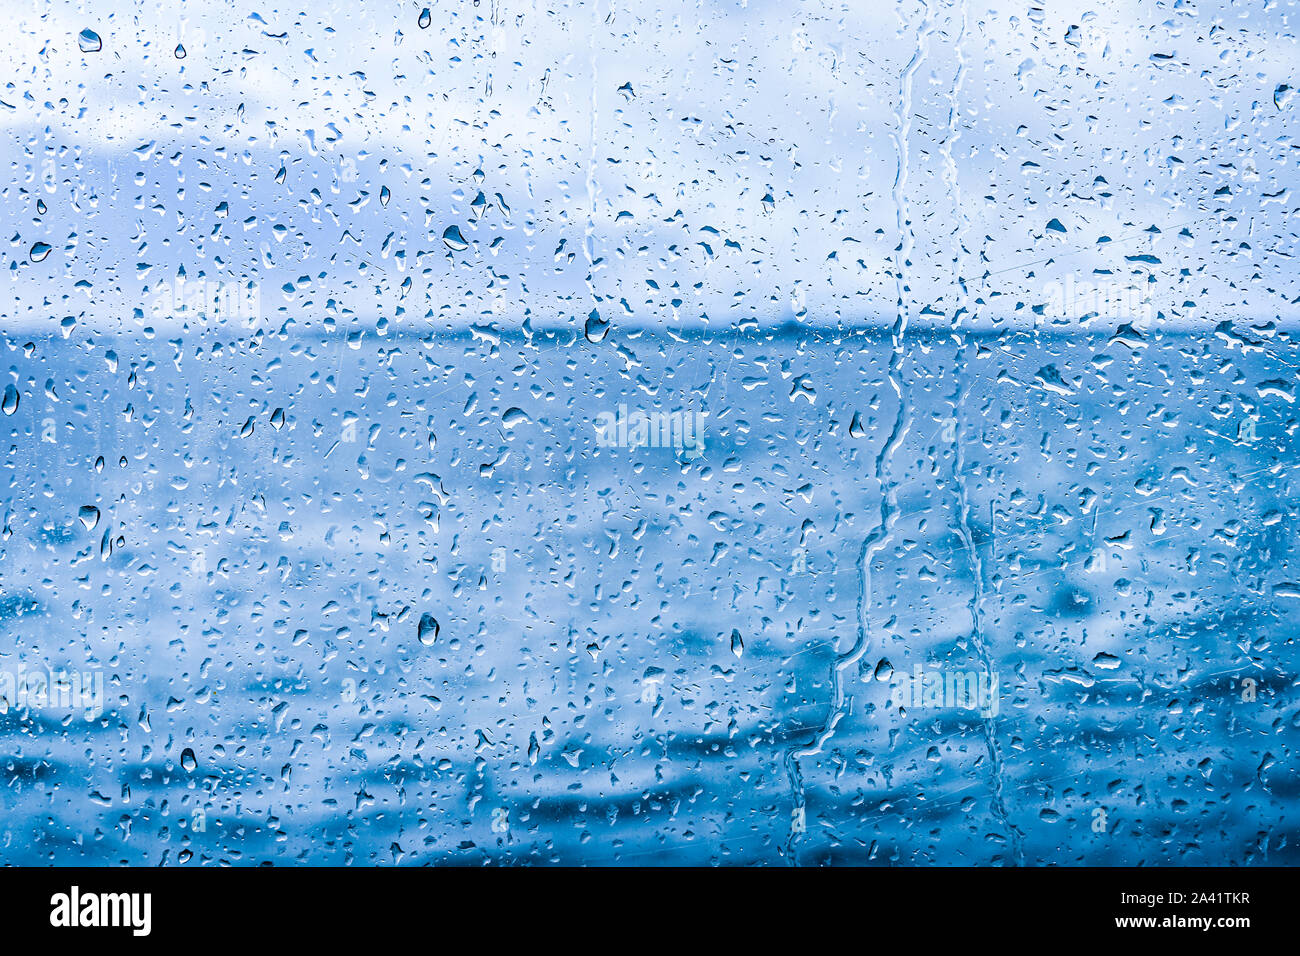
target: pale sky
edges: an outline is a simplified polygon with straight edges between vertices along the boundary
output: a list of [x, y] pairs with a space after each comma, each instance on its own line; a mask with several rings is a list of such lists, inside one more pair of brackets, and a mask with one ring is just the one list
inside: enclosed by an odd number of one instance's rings
[[[9, 173], [1, 197], [10, 228], [9, 281], [0, 309], [12, 329], [52, 329], [69, 316], [82, 328], [111, 330], [178, 325], [133, 317], [176, 274], [258, 284], [270, 326], [301, 330], [388, 324], [422, 334], [476, 324], [552, 326], [580, 322], [592, 309], [627, 326], [867, 325], [893, 322], [901, 244], [910, 250], [905, 307], [913, 324], [949, 325], [962, 308], [984, 323], [1043, 324], [1053, 282], [1100, 281], [1149, 290], [1155, 321], [1175, 326], [1296, 319], [1296, 279], [1295, 4], [1104, 3], [1087, 7], [1009, 3], [636, 3], [485, 2], [434, 4], [423, 28], [420, 4], [274, 7], [245, 3], [128, 4], [22, 3], [0, 40], [9, 69], [0, 102]], [[94, 30], [103, 48], [83, 53], [79, 31]], [[452, 250], [442, 237], [451, 226], [465, 239]], [[35, 242], [53, 247], [44, 260], [32, 262]]]

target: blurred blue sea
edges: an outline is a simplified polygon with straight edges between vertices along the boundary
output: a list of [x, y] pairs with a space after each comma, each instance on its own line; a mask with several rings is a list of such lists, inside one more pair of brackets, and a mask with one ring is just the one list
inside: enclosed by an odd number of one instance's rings
[[[3, 352], [20, 400], [2, 417], [7, 475], [0, 571], [0, 672], [41, 666], [103, 672], [103, 712], [94, 719], [55, 707], [10, 707], [4, 715], [3, 862], [26, 864], [871, 864], [1272, 864], [1297, 862], [1296, 476], [1292, 339], [1260, 325], [1198, 336], [1114, 326], [1087, 334], [907, 332], [897, 363], [906, 427], [880, 482], [875, 468], [900, 406], [887, 377], [893, 348], [887, 332], [801, 329], [587, 335], [574, 327], [442, 335], [195, 332], [174, 336], [7, 336]], [[601, 447], [594, 422], [619, 407], [703, 412], [705, 449]], [[1000, 704], [990, 721], [962, 705], [896, 707], [890, 691], [919, 666], [928, 672], [997, 674]], [[807, 753], [832, 714], [834, 662], [851, 656], [862, 608], [865, 642], [842, 674], [843, 712], [823, 746]], [[859, 563], [890, 487], [898, 503], [890, 534], [863, 569]]]

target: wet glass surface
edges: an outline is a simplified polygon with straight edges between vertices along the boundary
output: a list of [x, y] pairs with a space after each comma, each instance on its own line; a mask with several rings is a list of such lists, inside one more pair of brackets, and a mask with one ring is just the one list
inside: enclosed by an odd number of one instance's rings
[[1, 861], [16, 863], [173, 864], [1247, 864], [1296, 862], [1296, 427], [1295, 7], [1114, 3], [1082, 11], [1018, 5], [540, 4], [502, 2], [295, 12], [211, 2], [171, 13], [137, 5], [22, 4], [1, 42], [15, 70], [0, 96], [9, 170], [0, 199], [10, 231], [0, 342], [5, 481], [0, 556]]

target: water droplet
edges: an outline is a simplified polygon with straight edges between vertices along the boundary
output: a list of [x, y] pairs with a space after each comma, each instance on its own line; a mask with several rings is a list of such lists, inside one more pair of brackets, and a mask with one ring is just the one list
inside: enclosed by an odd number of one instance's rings
[[196, 755], [192, 748], [187, 747], [182, 751], [181, 758], [181, 764], [184, 770], [192, 773], [195, 769], [197, 764]]
[[421, 10], [418, 19], [418, 25], [420, 29], [427, 29], [431, 23], [431, 17], [430, 10], [426, 7]]
[[453, 225], [445, 228], [442, 238], [445, 244], [454, 251], [462, 251], [468, 248], [468, 243], [464, 238], [458, 226]]
[[100, 519], [101, 514], [98, 508], [87, 504], [79, 509], [78, 516], [86, 530], [93, 530], [97, 525]]
[[81, 51], [86, 53], [97, 52], [102, 49], [102, 42], [101, 38], [95, 31], [88, 29], [83, 29], [78, 36], [78, 44]]
[[41, 262], [47, 257], [53, 247], [42, 241], [38, 241], [31, 246], [30, 253], [30, 258], [32, 262]]
[[1118, 669], [1122, 662], [1120, 658], [1106, 652], [1098, 652], [1093, 659], [1093, 665], [1099, 669], [1108, 670]]
[[419, 620], [417, 633], [419, 641], [426, 647], [432, 647], [436, 641], [440, 631], [440, 624], [430, 613], [424, 612]]
[[178, 43], [174, 50], [174, 54], [177, 59], [182, 59], [186, 58], [187, 54], [186, 50], [183, 44]]
[[731, 636], [731, 649], [733, 654], [738, 658], [742, 657], [744, 650], [744, 642], [739, 630], [733, 629]]
[[16, 388], [11, 384], [5, 387], [2, 403], [0, 401], [0, 409], [6, 415], [12, 415], [17, 411], [20, 401], [20, 397]]
[[521, 409], [517, 407], [512, 407], [505, 412], [502, 417], [502, 424], [509, 430], [514, 428], [519, 425], [532, 422], [529, 416]]
[[589, 342], [596, 344], [602, 341], [607, 335], [610, 325], [608, 321], [603, 320], [597, 311], [593, 310], [587, 318], [584, 329], [585, 336]]

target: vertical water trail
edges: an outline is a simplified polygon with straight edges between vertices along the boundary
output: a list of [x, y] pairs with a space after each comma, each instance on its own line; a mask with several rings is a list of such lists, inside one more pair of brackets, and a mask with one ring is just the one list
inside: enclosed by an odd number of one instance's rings
[[[897, 412], [890, 433], [874, 461], [874, 476], [881, 490], [880, 513], [877, 525], [862, 542], [856, 563], [859, 579], [856, 634], [852, 647], [834, 659], [830, 672], [831, 694], [827, 717], [819, 731], [807, 747], [792, 747], [785, 754], [785, 767], [790, 780], [795, 815], [802, 820], [806, 803], [799, 760], [820, 754], [851, 707], [851, 698], [846, 698], [844, 683], [846, 672], [857, 666], [867, 648], [867, 620], [871, 603], [871, 568], [874, 557], [891, 542], [897, 511], [896, 483], [889, 477], [889, 466], [896, 450], [906, 437], [909, 426], [908, 410], [901, 383], [901, 368], [905, 357], [904, 340], [909, 318], [907, 272], [914, 239], [908, 214], [905, 189], [908, 167], [908, 135], [910, 131], [913, 78], [924, 55], [933, 23], [932, 11], [927, 0], [921, 0], [923, 16], [917, 31], [913, 54], [900, 76], [898, 101], [894, 113], [895, 126], [892, 135], [896, 150], [896, 173], [892, 188], [899, 242], [895, 250], [896, 314], [891, 333], [892, 348], [886, 377], [897, 398]], [[785, 852], [791, 865], [797, 865], [796, 844], [799, 831], [793, 826]]]
[[[966, 391], [963, 386], [962, 371], [969, 356], [969, 341], [960, 324], [970, 305], [969, 293], [961, 268], [965, 237], [970, 224], [961, 203], [961, 194], [952, 150], [960, 135], [958, 103], [966, 71], [963, 47], [968, 24], [968, 0], [959, 0], [962, 20], [955, 44], [957, 69], [951, 94], [947, 133], [941, 144], [945, 181], [957, 212], [957, 224], [954, 229], [954, 275], [958, 283], [959, 295], [954, 313], [954, 326], [958, 347], [955, 363], [955, 388], [952, 400], [954, 481], [958, 511], [957, 531], [971, 571], [973, 585], [969, 608], [971, 620], [971, 641], [986, 677], [990, 679], [995, 667], [983, 625], [983, 597], [984, 575], [983, 562], [974, 540], [966, 466], [960, 427], [965, 406]], [[1019, 866], [1024, 863], [1020, 832], [1010, 821], [1004, 802], [1004, 768], [1001, 748], [996, 735], [995, 717], [989, 716], [982, 720], [982, 733], [989, 759], [993, 792], [991, 800], [992, 813], [1007, 834], [1014, 862]]]
[[595, 174], [597, 163], [597, 137], [599, 113], [598, 93], [599, 79], [596, 45], [595, 39], [599, 22], [599, 0], [594, 0], [592, 6], [594, 23], [589, 35], [590, 94], [590, 149], [586, 171], [586, 185], [588, 213], [584, 231], [583, 248], [588, 267], [587, 284], [593, 309], [598, 309], [598, 300], [595, 293], [594, 270], [595, 266], [594, 245], [596, 190]]

